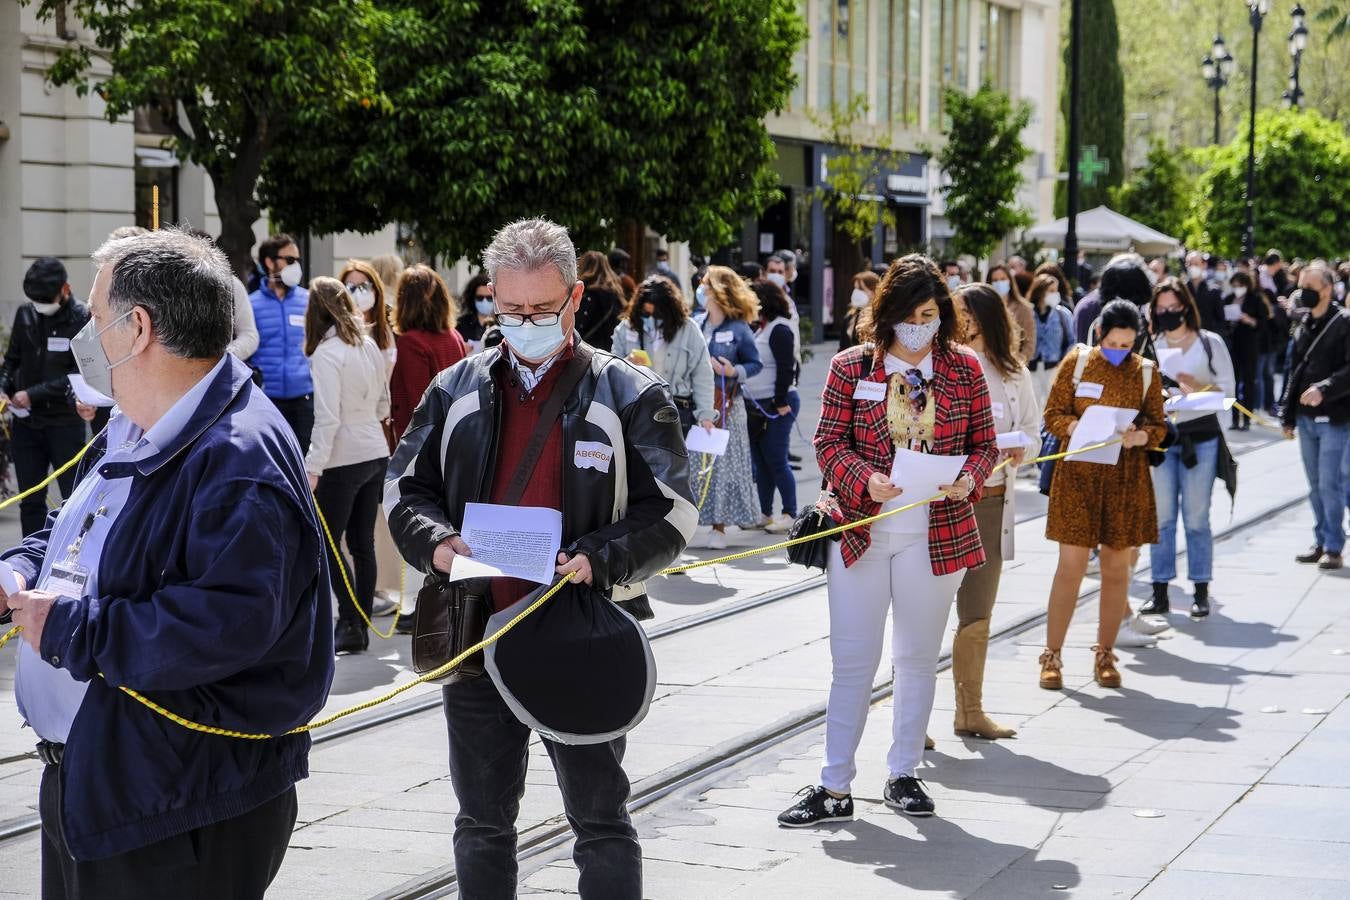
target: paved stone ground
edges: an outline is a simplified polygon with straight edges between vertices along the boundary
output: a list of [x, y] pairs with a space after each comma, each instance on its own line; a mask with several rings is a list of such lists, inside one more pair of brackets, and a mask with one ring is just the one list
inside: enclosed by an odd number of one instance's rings
[[[824, 734], [816, 730], [662, 804], [640, 818], [649, 898], [877, 897], [928, 896], [989, 898], [1080, 897], [1213, 898], [1350, 896], [1350, 780], [1344, 764], [1350, 721], [1350, 580], [1292, 564], [1291, 557], [1306, 546], [1311, 514], [1302, 505], [1217, 547], [1216, 610], [1204, 623], [1173, 614], [1174, 632], [1156, 648], [1122, 652], [1123, 690], [1104, 690], [1091, 681], [1092, 603], [1077, 614], [1065, 656], [1066, 691], [1044, 692], [1036, 684], [1043, 628], [993, 648], [986, 677], [988, 709], [1020, 731], [1016, 740], [992, 742], [950, 735], [951, 683], [942, 675], [931, 731], [939, 742], [920, 773], [937, 800], [938, 818], [909, 819], [880, 804], [891, 711], [888, 702], [874, 707], [859, 755], [858, 818], [852, 823], [799, 831], [778, 829], [773, 818], [803, 785], [817, 783]], [[575, 890], [575, 870], [564, 856], [526, 877], [522, 896], [562, 896]]]

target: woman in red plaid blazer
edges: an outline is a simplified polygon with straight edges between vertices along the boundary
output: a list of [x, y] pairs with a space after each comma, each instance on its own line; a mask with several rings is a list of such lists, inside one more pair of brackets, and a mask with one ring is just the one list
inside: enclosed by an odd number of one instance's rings
[[832, 548], [828, 567], [831, 651], [833, 662], [822, 785], [804, 790], [800, 801], [779, 816], [780, 825], [798, 827], [852, 818], [851, 782], [856, 773], [855, 752], [865, 724], [872, 682], [880, 663], [887, 612], [893, 610], [893, 657], [896, 684], [888, 780], [882, 793], [887, 804], [910, 815], [931, 816], [935, 806], [914, 774], [921, 757], [935, 690], [935, 668], [948, 615], [964, 572], [986, 561], [972, 506], [998, 457], [990, 397], [981, 367], [972, 352], [956, 346], [960, 328], [948, 288], [933, 260], [914, 254], [893, 262], [869, 307], [873, 342], [841, 352], [833, 359], [823, 395], [823, 411], [814, 441], [820, 466], [848, 522], [927, 498], [905, 495], [889, 481], [897, 447], [935, 455], [965, 457], [955, 483], [940, 486], [944, 499], [847, 532]]

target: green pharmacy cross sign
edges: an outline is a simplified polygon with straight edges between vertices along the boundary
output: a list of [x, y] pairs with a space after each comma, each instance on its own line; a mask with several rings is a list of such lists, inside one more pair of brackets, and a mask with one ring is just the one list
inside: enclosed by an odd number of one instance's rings
[[1078, 167], [1078, 171], [1081, 182], [1088, 186], [1094, 186], [1099, 175], [1105, 175], [1109, 173], [1109, 159], [1098, 158], [1098, 148], [1094, 145], [1088, 145], [1083, 148]]

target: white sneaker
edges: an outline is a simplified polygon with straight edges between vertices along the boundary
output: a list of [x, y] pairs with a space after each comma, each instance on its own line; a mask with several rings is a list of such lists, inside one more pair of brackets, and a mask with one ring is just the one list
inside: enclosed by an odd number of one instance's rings
[[775, 518], [771, 519], [765, 526], [765, 531], [771, 534], [780, 534], [787, 533], [793, 526], [795, 519], [785, 513]]
[[709, 533], [706, 545], [708, 549], [719, 550], [723, 550], [727, 549], [728, 545], [727, 535], [723, 532], [714, 530]]
[[1123, 623], [1118, 633], [1115, 646], [1122, 647], [1142, 648], [1155, 646], [1159, 640], [1154, 636], [1134, 629], [1136, 617], [1132, 617]]
[[1165, 617], [1160, 615], [1152, 615], [1148, 616], [1136, 614], [1129, 619], [1134, 630], [1147, 635], [1157, 635], [1172, 627]]

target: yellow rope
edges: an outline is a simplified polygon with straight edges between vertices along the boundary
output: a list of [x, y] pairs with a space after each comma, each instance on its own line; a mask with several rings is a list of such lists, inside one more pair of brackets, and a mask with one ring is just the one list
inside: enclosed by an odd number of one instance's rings
[[1262, 416], [1247, 409], [1246, 407], [1234, 400], [1233, 407], [1252, 421], [1261, 426], [1284, 435], [1284, 430], [1281, 425], [1274, 423]]
[[327, 541], [340, 572], [351, 602], [365, 623], [376, 636], [382, 639], [389, 639], [394, 636], [398, 622], [402, 614], [402, 602], [404, 590], [406, 586], [406, 562], [404, 562], [401, 569], [399, 603], [388, 631], [383, 633], [376, 627], [357, 599], [347, 571], [347, 566], [316, 499], [315, 498], [315, 509]]
[[78, 463], [89, 448], [90, 444], [86, 444], [76, 455], [37, 484], [15, 495], [0, 502], [0, 510], [20, 502], [24, 499], [46, 489], [50, 484]]

